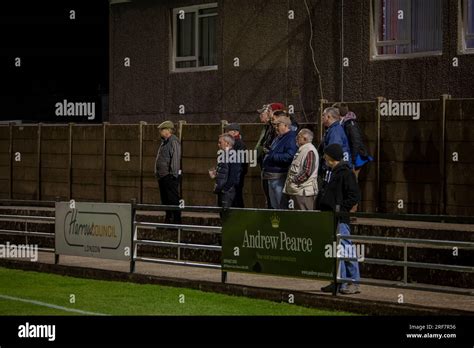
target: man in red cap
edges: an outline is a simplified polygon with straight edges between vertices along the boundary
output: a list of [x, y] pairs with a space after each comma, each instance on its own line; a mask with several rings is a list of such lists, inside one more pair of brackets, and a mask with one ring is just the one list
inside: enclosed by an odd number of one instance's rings
[[[260, 114], [260, 122], [265, 125], [262, 130], [258, 141], [255, 148], [257, 152], [257, 161], [262, 169], [263, 158], [270, 151], [271, 145], [276, 136], [276, 130], [272, 124], [273, 112], [285, 110], [284, 104], [280, 103], [273, 103], [269, 104], [266, 104], [256, 111]], [[267, 208], [271, 209], [268, 187], [268, 181], [262, 177], [262, 185], [266, 199], [267, 204]]]

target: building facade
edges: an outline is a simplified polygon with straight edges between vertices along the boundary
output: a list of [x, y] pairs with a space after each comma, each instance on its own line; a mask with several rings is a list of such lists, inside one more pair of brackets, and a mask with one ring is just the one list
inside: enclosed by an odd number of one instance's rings
[[110, 80], [109, 121], [117, 123], [158, 122], [164, 119], [181, 120], [196, 123], [218, 122], [222, 119], [244, 122], [256, 122], [256, 109], [264, 103], [278, 101], [292, 106], [300, 121], [316, 122], [322, 98], [331, 101], [370, 101], [380, 96], [395, 100], [438, 99], [444, 93], [456, 98], [474, 98], [474, 1], [470, 0], [238, 0], [180, 0], [168, 1], [134, 0], [122, 1], [111, 1], [110, 12]]

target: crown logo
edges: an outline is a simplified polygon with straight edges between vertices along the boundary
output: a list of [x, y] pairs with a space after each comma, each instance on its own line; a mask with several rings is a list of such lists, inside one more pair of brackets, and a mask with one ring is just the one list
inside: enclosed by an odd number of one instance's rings
[[280, 218], [275, 214], [273, 214], [270, 219], [272, 227], [273, 228], [279, 228]]

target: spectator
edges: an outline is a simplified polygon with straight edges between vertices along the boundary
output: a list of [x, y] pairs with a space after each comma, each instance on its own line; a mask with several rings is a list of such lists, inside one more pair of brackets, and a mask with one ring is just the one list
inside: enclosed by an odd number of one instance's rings
[[373, 161], [373, 159], [369, 154], [367, 149], [363, 141], [363, 135], [361, 131], [357, 121], [356, 122], [357, 117], [354, 112], [350, 111], [348, 105], [345, 103], [337, 103], [332, 106], [337, 108], [342, 118], [340, 122], [343, 128], [348, 139], [351, 155], [352, 163], [356, 179], [358, 179], [358, 176], [362, 167], [371, 161]]
[[263, 160], [265, 156], [269, 151], [272, 143], [276, 135], [275, 127], [272, 124], [272, 118], [275, 111], [283, 110], [286, 107], [281, 103], [273, 103], [264, 105], [261, 109], [257, 110], [260, 115], [260, 120], [264, 127], [261, 132], [259, 139], [257, 142], [255, 149], [257, 152], [257, 161], [260, 166], [262, 170], [262, 186], [266, 199], [267, 208], [271, 208], [271, 207], [268, 189], [268, 183], [266, 179], [263, 179]]
[[[354, 205], [360, 201], [360, 193], [355, 176], [347, 162], [343, 161], [343, 152], [342, 147], [338, 144], [331, 144], [326, 147], [324, 151], [325, 160], [329, 168], [325, 177], [322, 188], [318, 194], [317, 201], [317, 209], [324, 211], [344, 212], [348, 213]], [[354, 294], [360, 292], [359, 287], [360, 275], [357, 261], [340, 261], [340, 273], [342, 278], [352, 279], [351, 284], [345, 283], [341, 284], [337, 290], [343, 294]], [[339, 234], [346, 236], [350, 236], [349, 216], [343, 216], [338, 219], [337, 229]], [[341, 244], [346, 252], [353, 246], [351, 240], [341, 239]], [[322, 292], [333, 292], [335, 283], [321, 288]], [[344, 253], [344, 257], [351, 256], [355, 256]]]
[[[217, 194], [217, 202], [218, 206], [225, 208], [231, 207], [235, 198], [236, 192], [236, 187], [239, 183], [241, 167], [240, 163], [230, 163], [226, 160], [218, 161], [216, 170], [210, 172], [210, 177], [216, 180], [213, 193]], [[218, 144], [219, 149], [226, 152], [230, 151], [234, 145], [234, 138], [228, 134], [223, 134], [219, 137]], [[228, 159], [227, 155], [222, 158]]]
[[282, 116], [286, 116], [290, 118], [291, 122], [291, 130], [297, 132], [299, 128], [299, 125], [294, 115], [295, 114], [288, 114], [287, 111], [283, 110], [281, 110], [273, 113], [274, 117], [277, 116], [277, 117]]
[[288, 209], [288, 203], [286, 195], [283, 194], [283, 189], [286, 179], [287, 173], [297, 149], [296, 142], [296, 132], [290, 130], [291, 121], [288, 117], [282, 116], [276, 118], [274, 124], [277, 134], [277, 136], [273, 142], [270, 150], [263, 160], [263, 170], [262, 177], [267, 180], [271, 209]]
[[340, 122], [340, 118], [339, 109], [332, 107], [327, 107], [323, 112], [322, 118], [322, 122], [323, 126], [327, 128], [322, 141], [319, 148], [319, 153], [322, 158], [321, 164], [319, 169], [321, 177], [329, 169], [324, 160], [324, 156], [322, 156], [326, 147], [332, 144], [338, 144], [342, 146], [343, 152], [343, 158], [352, 168], [352, 162], [350, 152], [348, 139]]
[[316, 149], [312, 143], [313, 139], [313, 132], [305, 128], [298, 133], [296, 140], [299, 147], [290, 167], [286, 181], [284, 191], [295, 203], [295, 208], [299, 210], [314, 210], [315, 200], [318, 191], [317, 178], [319, 157]]
[[[161, 202], [164, 205], [169, 205], [178, 206], [180, 201], [179, 188], [179, 177], [181, 173], [180, 165], [181, 161], [181, 147], [179, 139], [173, 134], [174, 130], [174, 124], [170, 121], [165, 121], [158, 126], [162, 141], [157, 154], [154, 173], [157, 178], [160, 192]], [[166, 212], [165, 223], [181, 224], [181, 210], [167, 210]]]
[[[236, 188], [236, 193], [234, 201], [232, 207], [244, 208], [243, 190], [244, 184], [245, 175], [247, 174], [249, 163], [240, 163], [241, 167], [239, 182]], [[239, 151], [239, 150], [246, 151], [247, 148], [241, 137], [240, 128], [239, 124], [233, 123], [228, 125], [224, 128], [227, 133], [232, 136], [235, 142], [233, 148], [234, 150]]]

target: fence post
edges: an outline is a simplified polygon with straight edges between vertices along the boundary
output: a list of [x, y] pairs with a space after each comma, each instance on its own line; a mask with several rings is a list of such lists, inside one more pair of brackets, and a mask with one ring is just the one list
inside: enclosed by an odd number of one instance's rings
[[380, 213], [381, 199], [381, 183], [380, 170], [381, 136], [381, 124], [380, 103], [386, 98], [378, 96], [376, 100], [376, 116], [377, 127], [376, 150], [376, 156], [377, 160], [376, 171], [376, 204], [375, 211]]
[[132, 230], [131, 231], [131, 250], [130, 269], [130, 273], [134, 273], [135, 271], [135, 263], [136, 251], [135, 241], [137, 236], [135, 234], [135, 229], [136, 209], [136, 203], [137, 203], [136, 199], [131, 199], [131, 207], [132, 211], [131, 218], [131, 226]]
[[181, 148], [180, 166], [179, 179], [179, 191], [180, 199], [182, 199], [183, 195], [183, 174], [182, 170], [183, 168], [182, 159], [184, 151], [183, 144], [183, 127], [187, 122], [184, 120], [179, 120], [178, 126], [179, 132], [179, 137]]
[[104, 122], [103, 125], [103, 137], [102, 142], [103, 140], [102, 157], [102, 186], [103, 191], [102, 194], [102, 199], [104, 203], [107, 201], [107, 197], [106, 193], [107, 189], [106, 176], [106, 149], [107, 151], [106, 142], [106, 129], [108, 124], [109, 126], [109, 122]]
[[139, 188], [138, 201], [139, 203], [143, 203], [143, 128], [147, 123], [144, 121], [140, 121], [139, 130]]
[[38, 201], [41, 200], [41, 137], [42, 137], [41, 133], [42, 127], [42, 123], [38, 123], [37, 134], [37, 197], [36, 197]]
[[228, 126], [229, 122], [226, 120], [221, 120], [221, 133], [222, 135], [225, 131], [225, 128], [227, 124]]
[[319, 116], [317, 120], [318, 130], [319, 137], [319, 141], [321, 141], [323, 137], [323, 131], [322, 118], [322, 114], [324, 110], [324, 104], [329, 102], [325, 99], [320, 99], [320, 109]]
[[[60, 256], [56, 251], [56, 243], [55, 243], [54, 248], [54, 264], [56, 265], [58, 264], [60, 260]], [[60, 202], [60, 197], [56, 196], [56, 200], [55, 198], [56, 203], [59, 202]], [[54, 242], [57, 242], [56, 241], [56, 229], [55, 231]], [[55, 212], [57, 208], [55, 206]], [[55, 218], [55, 224], [57, 223]]]
[[69, 158], [68, 159], [68, 199], [72, 199], [72, 160], [73, 140], [73, 123], [69, 123], [69, 138], [68, 147], [69, 145], [68, 154]]
[[440, 127], [440, 150], [439, 161], [440, 185], [439, 208], [439, 214], [446, 215], [446, 191], [447, 187], [446, 176], [446, 106], [447, 100], [451, 98], [451, 96], [447, 94], [443, 94], [441, 97], [442, 107], [442, 113]]
[[11, 121], [9, 124], [9, 160], [10, 158], [9, 165], [9, 199], [12, 200], [13, 192], [13, 124]]
[[340, 211], [340, 209], [339, 205], [337, 205], [334, 214], [333, 212], [334, 234], [334, 239], [336, 247], [336, 252], [334, 264], [334, 271], [333, 278], [334, 288], [332, 294], [333, 296], [337, 296], [338, 290], [338, 278], [340, 266], [340, 261], [338, 258], [337, 253], [337, 249], [339, 245], [340, 240], [338, 236], [338, 215]]

